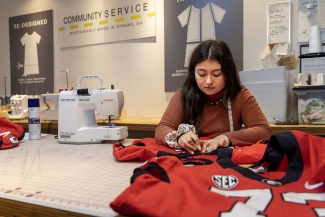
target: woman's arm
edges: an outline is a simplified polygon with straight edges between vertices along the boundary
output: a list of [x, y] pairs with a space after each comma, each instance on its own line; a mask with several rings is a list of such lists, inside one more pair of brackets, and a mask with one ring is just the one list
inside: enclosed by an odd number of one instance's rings
[[181, 123], [181, 121], [183, 113], [183, 109], [184, 109], [181, 98], [181, 93], [180, 89], [175, 92], [175, 93], [171, 99], [159, 123], [155, 131], [155, 137], [158, 144], [167, 144], [166, 141], [166, 136], [173, 131], [177, 131], [178, 127]]
[[224, 133], [229, 139], [233, 145], [249, 145], [257, 142], [262, 139], [267, 139], [271, 136], [272, 132], [271, 128], [265, 116], [257, 102], [254, 96], [250, 93], [248, 89], [244, 88], [238, 95], [236, 100], [235, 107], [236, 111], [233, 111], [233, 113], [240, 114], [240, 119], [244, 125], [245, 128], [241, 130], [232, 132], [228, 132]]

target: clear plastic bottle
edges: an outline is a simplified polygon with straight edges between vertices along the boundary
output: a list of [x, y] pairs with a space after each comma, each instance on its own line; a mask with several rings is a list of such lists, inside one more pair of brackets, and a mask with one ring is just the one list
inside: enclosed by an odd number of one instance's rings
[[39, 98], [29, 98], [28, 101], [28, 121], [29, 139], [32, 140], [36, 140], [41, 139], [41, 132], [40, 113], [40, 102]]

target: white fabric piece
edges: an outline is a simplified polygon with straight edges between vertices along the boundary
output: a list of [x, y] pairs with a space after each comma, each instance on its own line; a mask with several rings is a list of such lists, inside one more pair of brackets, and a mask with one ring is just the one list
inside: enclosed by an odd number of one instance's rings
[[192, 9], [190, 15], [188, 27], [187, 36], [187, 42], [195, 42], [200, 41], [200, 9], [198, 9], [193, 6], [192, 5]]
[[202, 9], [202, 16], [201, 14], [202, 20], [202, 37], [201, 37], [203, 41], [211, 39], [215, 39], [216, 37], [215, 33], [215, 29], [214, 22], [211, 10], [209, 4], [208, 4], [203, 8]]
[[187, 25], [190, 12], [191, 8], [191, 6], [190, 6], [182, 12], [178, 17], [180, 24], [181, 22], [181, 24], [183, 28], [186, 24]]
[[212, 8], [212, 9], [215, 19], [216, 22], [221, 23], [224, 16], [226, 12], [225, 10], [216, 5], [212, 3], [211, 2]]
[[193, 51], [199, 44], [200, 43], [196, 43], [192, 44], [187, 44], [186, 47], [185, 59], [184, 63], [184, 67], [188, 67], [189, 65], [190, 57]]

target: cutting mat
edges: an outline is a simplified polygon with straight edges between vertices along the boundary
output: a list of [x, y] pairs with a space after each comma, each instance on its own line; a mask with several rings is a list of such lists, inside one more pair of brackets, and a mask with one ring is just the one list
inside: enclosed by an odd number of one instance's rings
[[[131, 162], [117, 162], [112, 154], [112, 143], [75, 145], [69, 144], [59, 144], [53, 135], [42, 135], [42, 140], [28, 140], [28, 134], [19, 146], [12, 149], [4, 150], [0, 150], [0, 197], [13, 200], [59, 209], [96, 216], [116, 216], [117, 214], [109, 207], [109, 203], [125, 189], [130, 183], [130, 178], [134, 169], [142, 163]], [[121, 143], [126, 144], [131, 144], [132, 139], [126, 139]]]

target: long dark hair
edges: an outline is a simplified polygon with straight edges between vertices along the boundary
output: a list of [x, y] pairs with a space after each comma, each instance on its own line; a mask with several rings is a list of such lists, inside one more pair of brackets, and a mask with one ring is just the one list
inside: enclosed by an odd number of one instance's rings
[[199, 63], [203, 61], [208, 60], [218, 61], [221, 65], [221, 69], [225, 77], [226, 82], [224, 90], [224, 94], [222, 98], [222, 103], [225, 108], [227, 108], [227, 98], [233, 99], [238, 93], [241, 89], [241, 85], [237, 71], [236, 65], [231, 52], [227, 44], [220, 40], [209, 40], [201, 43], [195, 48], [190, 58], [188, 73], [187, 77], [182, 87], [181, 91], [181, 95], [184, 106], [184, 113], [182, 119], [182, 123], [191, 124], [195, 126], [197, 132], [201, 131], [200, 130], [200, 124], [202, 117], [202, 112], [205, 101], [206, 103], [205, 94], [198, 88], [195, 77], [195, 66]]

